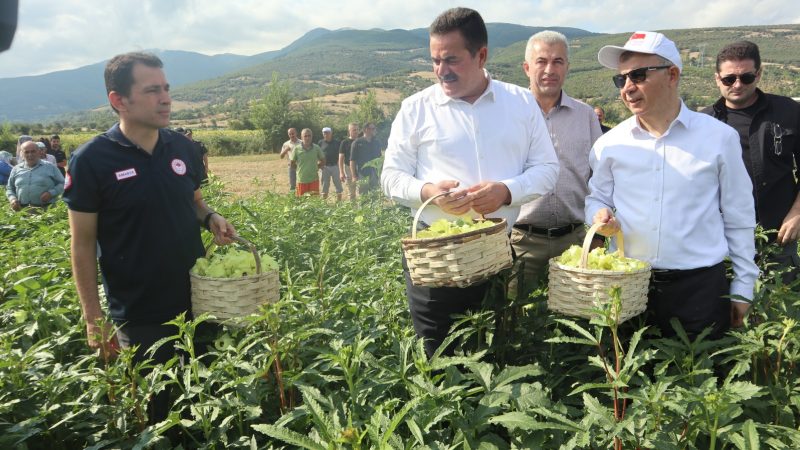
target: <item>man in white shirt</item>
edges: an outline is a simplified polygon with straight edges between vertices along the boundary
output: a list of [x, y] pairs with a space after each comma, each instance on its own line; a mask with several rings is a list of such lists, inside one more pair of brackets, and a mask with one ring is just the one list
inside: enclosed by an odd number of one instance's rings
[[[488, 38], [485, 24], [478, 12], [467, 8], [453, 8], [439, 15], [429, 28], [433, 69], [439, 83], [405, 99], [392, 125], [381, 179], [384, 192], [397, 202], [415, 210], [426, 200], [440, 193], [450, 193], [435, 200], [421, 213], [421, 220], [428, 224], [439, 218], [453, 219], [464, 214], [506, 218], [510, 232], [521, 205], [551, 191], [558, 175], [558, 163], [541, 114], [530, 92], [519, 87], [493, 80], [484, 69], [488, 53]], [[452, 315], [479, 309], [491, 283], [486, 282], [463, 288], [428, 288], [412, 285], [408, 270], [404, 267], [411, 316], [417, 335], [425, 339], [425, 351], [430, 357], [446, 337], [453, 322]]]
[[511, 242], [518, 257], [524, 261], [522, 285], [517, 284], [517, 289], [523, 289], [518, 295], [526, 296], [538, 286], [540, 279], [546, 279], [546, 269], [549, 259], [560, 254], [572, 245], [581, 245], [585, 237], [584, 214], [584, 199], [588, 193], [589, 165], [589, 153], [593, 144], [602, 134], [599, 122], [591, 106], [570, 97], [563, 89], [569, 66], [568, 41], [563, 34], [549, 29], [530, 36], [526, 47], [523, 68], [530, 81], [530, 89], [545, 118], [545, 122], [560, 164], [559, 176], [552, 192], [522, 206], [511, 236]]
[[288, 166], [289, 186], [290, 195], [295, 192], [297, 180], [296, 166], [291, 165], [291, 153], [296, 146], [301, 144], [301, 140], [299, 139], [295, 128], [288, 128], [287, 133], [289, 139], [283, 143], [280, 154], [279, 155], [281, 159], [288, 157], [289, 162]]
[[[731, 325], [740, 326], [752, 298], [758, 270], [754, 262], [754, 237], [755, 217], [751, 183], [742, 160], [739, 138], [734, 130], [686, 108], [677, 93], [682, 64], [676, 45], [660, 33], [636, 31], [623, 47], [604, 46], [598, 54], [599, 63], [620, 72], [612, 78], [625, 104], [634, 115], [601, 137], [594, 145], [590, 159], [593, 175], [589, 182], [590, 194], [586, 199], [585, 214], [588, 223], [604, 223], [599, 232], [608, 237], [621, 228], [625, 236], [627, 255], [650, 263], [654, 269], [648, 305], [650, 322], [660, 328], [663, 335], [674, 335], [669, 319], [676, 317], [691, 337], [712, 326], [712, 337], [720, 337]], [[729, 255], [735, 272], [733, 281], [728, 286], [723, 259]]]

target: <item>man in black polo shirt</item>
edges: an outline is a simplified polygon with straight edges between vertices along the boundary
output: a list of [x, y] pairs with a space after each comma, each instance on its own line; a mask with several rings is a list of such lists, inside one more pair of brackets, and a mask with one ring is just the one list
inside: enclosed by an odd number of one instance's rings
[[376, 131], [376, 127], [374, 123], [369, 122], [365, 124], [364, 135], [354, 140], [351, 147], [350, 161], [350, 165], [354, 181], [358, 182], [361, 179], [368, 179], [367, 183], [360, 183], [359, 193], [362, 194], [369, 190], [375, 190], [379, 185], [379, 179], [375, 167], [365, 167], [365, 164], [381, 156], [381, 152], [379, 147], [379, 143], [375, 136]]
[[[202, 162], [187, 138], [163, 128], [169, 124], [171, 100], [161, 61], [152, 54], [128, 53], [111, 58], [105, 69], [105, 82], [110, 104], [119, 117], [119, 123], [79, 148], [69, 163], [64, 199], [68, 206], [71, 232], [72, 267], [86, 325], [89, 347], [100, 349], [104, 357], [113, 356], [117, 348], [139, 346], [135, 359], [143, 359], [148, 348], [158, 340], [175, 334], [176, 329], [163, 323], [191, 310], [189, 270], [204, 252], [198, 223], [202, 223], [213, 233], [218, 244], [229, 244], [236, 231], [224, 218], [209, 209], [202, 199], [199, 188], [203, 172]], [[118, 328], [115, 338], [104, 323], [96, 282], [98, 256], [108, 301], [109, 316]], [[150, 405], [150, 422], [156, 422], [165, 419], [169, 408], [167, 395], [159, 395]], [[172, 345], [162, 345], [153, 359], [163, 363], [175, 354]]]

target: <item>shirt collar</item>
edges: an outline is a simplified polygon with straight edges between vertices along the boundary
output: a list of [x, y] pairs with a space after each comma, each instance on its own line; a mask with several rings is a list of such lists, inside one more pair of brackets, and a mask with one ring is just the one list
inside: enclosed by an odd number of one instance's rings
[[[692, 115], [681, 98], [679, 113], [675, 119], [671, 123], [665, 133], [661, 137], [667, 136], [674, 127], [681, 126], [684, 128], [689, 128], [692, 120]], [[633, 125], [631, 132], [633, 136], [652, 136], [649, 131], [642, 128], [637, 117], [633, 116]]]
[[[485, 90], [476, 100], [473, 104], [476, 104], [484, 99], [493, 101], [495, 98], [493, 79], [487, 70], [483, 68], [484, 75], [488, 82], [487, 88]], [[453, 98], [446, 95], [441, 87], [441, 84], [437, 82], [435, 89], [435, 100], [437, 105], [444, 105], [450, 102], [465, 102], [462, 100], [457, 98]]]
[[32, 167], [30, 167], [28, 166], [26, 161], [23, 160], [21, 164], [25, 169], [33, 170], [34, 169], [44, 164], [45, 164], [44, 159], [44, 157], [37, 162], [37, 164]]
[[562, 89], [560, 97], [556, 107], [560, 107], [561, 106], [566, 107], [571, 109], [575, 109], [578, 105], [578, 101], [567, 95], [565, 91]]

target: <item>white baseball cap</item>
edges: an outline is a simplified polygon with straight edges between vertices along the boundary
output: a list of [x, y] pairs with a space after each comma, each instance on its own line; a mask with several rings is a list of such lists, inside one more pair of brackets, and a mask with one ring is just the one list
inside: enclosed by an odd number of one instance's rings
[[325, 127], [323, 128], [322, 129], [322, 133], [331, 132], [332, 132], [331, 128], [329, 127]]
[[598, 60], [603, 66], [613, 69], [618, 69], [620, 56], [627, 51], [639, 53], [658, 55], [668, 60], [677, 67], [682, 73], [682, 63], [680, 54], [675, 43], [662, 34], [657, 32], [645, 31], [636, 31], [630, 37], [623, 47], [609, 45], [602, 47], [598, 53]]

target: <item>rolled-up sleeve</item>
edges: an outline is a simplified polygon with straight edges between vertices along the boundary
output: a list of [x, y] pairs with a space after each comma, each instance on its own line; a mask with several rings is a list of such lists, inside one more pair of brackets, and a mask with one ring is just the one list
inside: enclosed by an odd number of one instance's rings
[[589, 163], [592, 174], [588, 183], [589, 193], [585, 200], [585, 223], [592, 224], [594, 216], [600, 209], [605, 208], [614, 209], [613, 198], [614, 182], [609, 162], [601, 159], [602, 150], [596, 145], [592, 149], [589, 156]]
[[65, 180], [55, 165], [47, 168], [50, 169], [50, 177], [53, 183], [53, 187], [47, 191], [51, 194], [51, 196], [54, 198], [64, 192], [64, 186]]
[[[739, 296], [749, 300], [753, 298], [755, 284], [758, 274], [758, 268], [755, 262], [755, 247], [754, 232], [756, 223], [755, 218], [754, 200], [752, 194], [752, 184], [741, 157], [741, 150], [738, 135], [731, 129], [726, 137], [720, 159], [719, 181], [720, 185], [720, 210], [722, 214], [725, 236], [734, 273], [734, 278], [731, 283], [730, 292], [732, 296]], [[734, 298], [733, 301], [742, 301]]]

